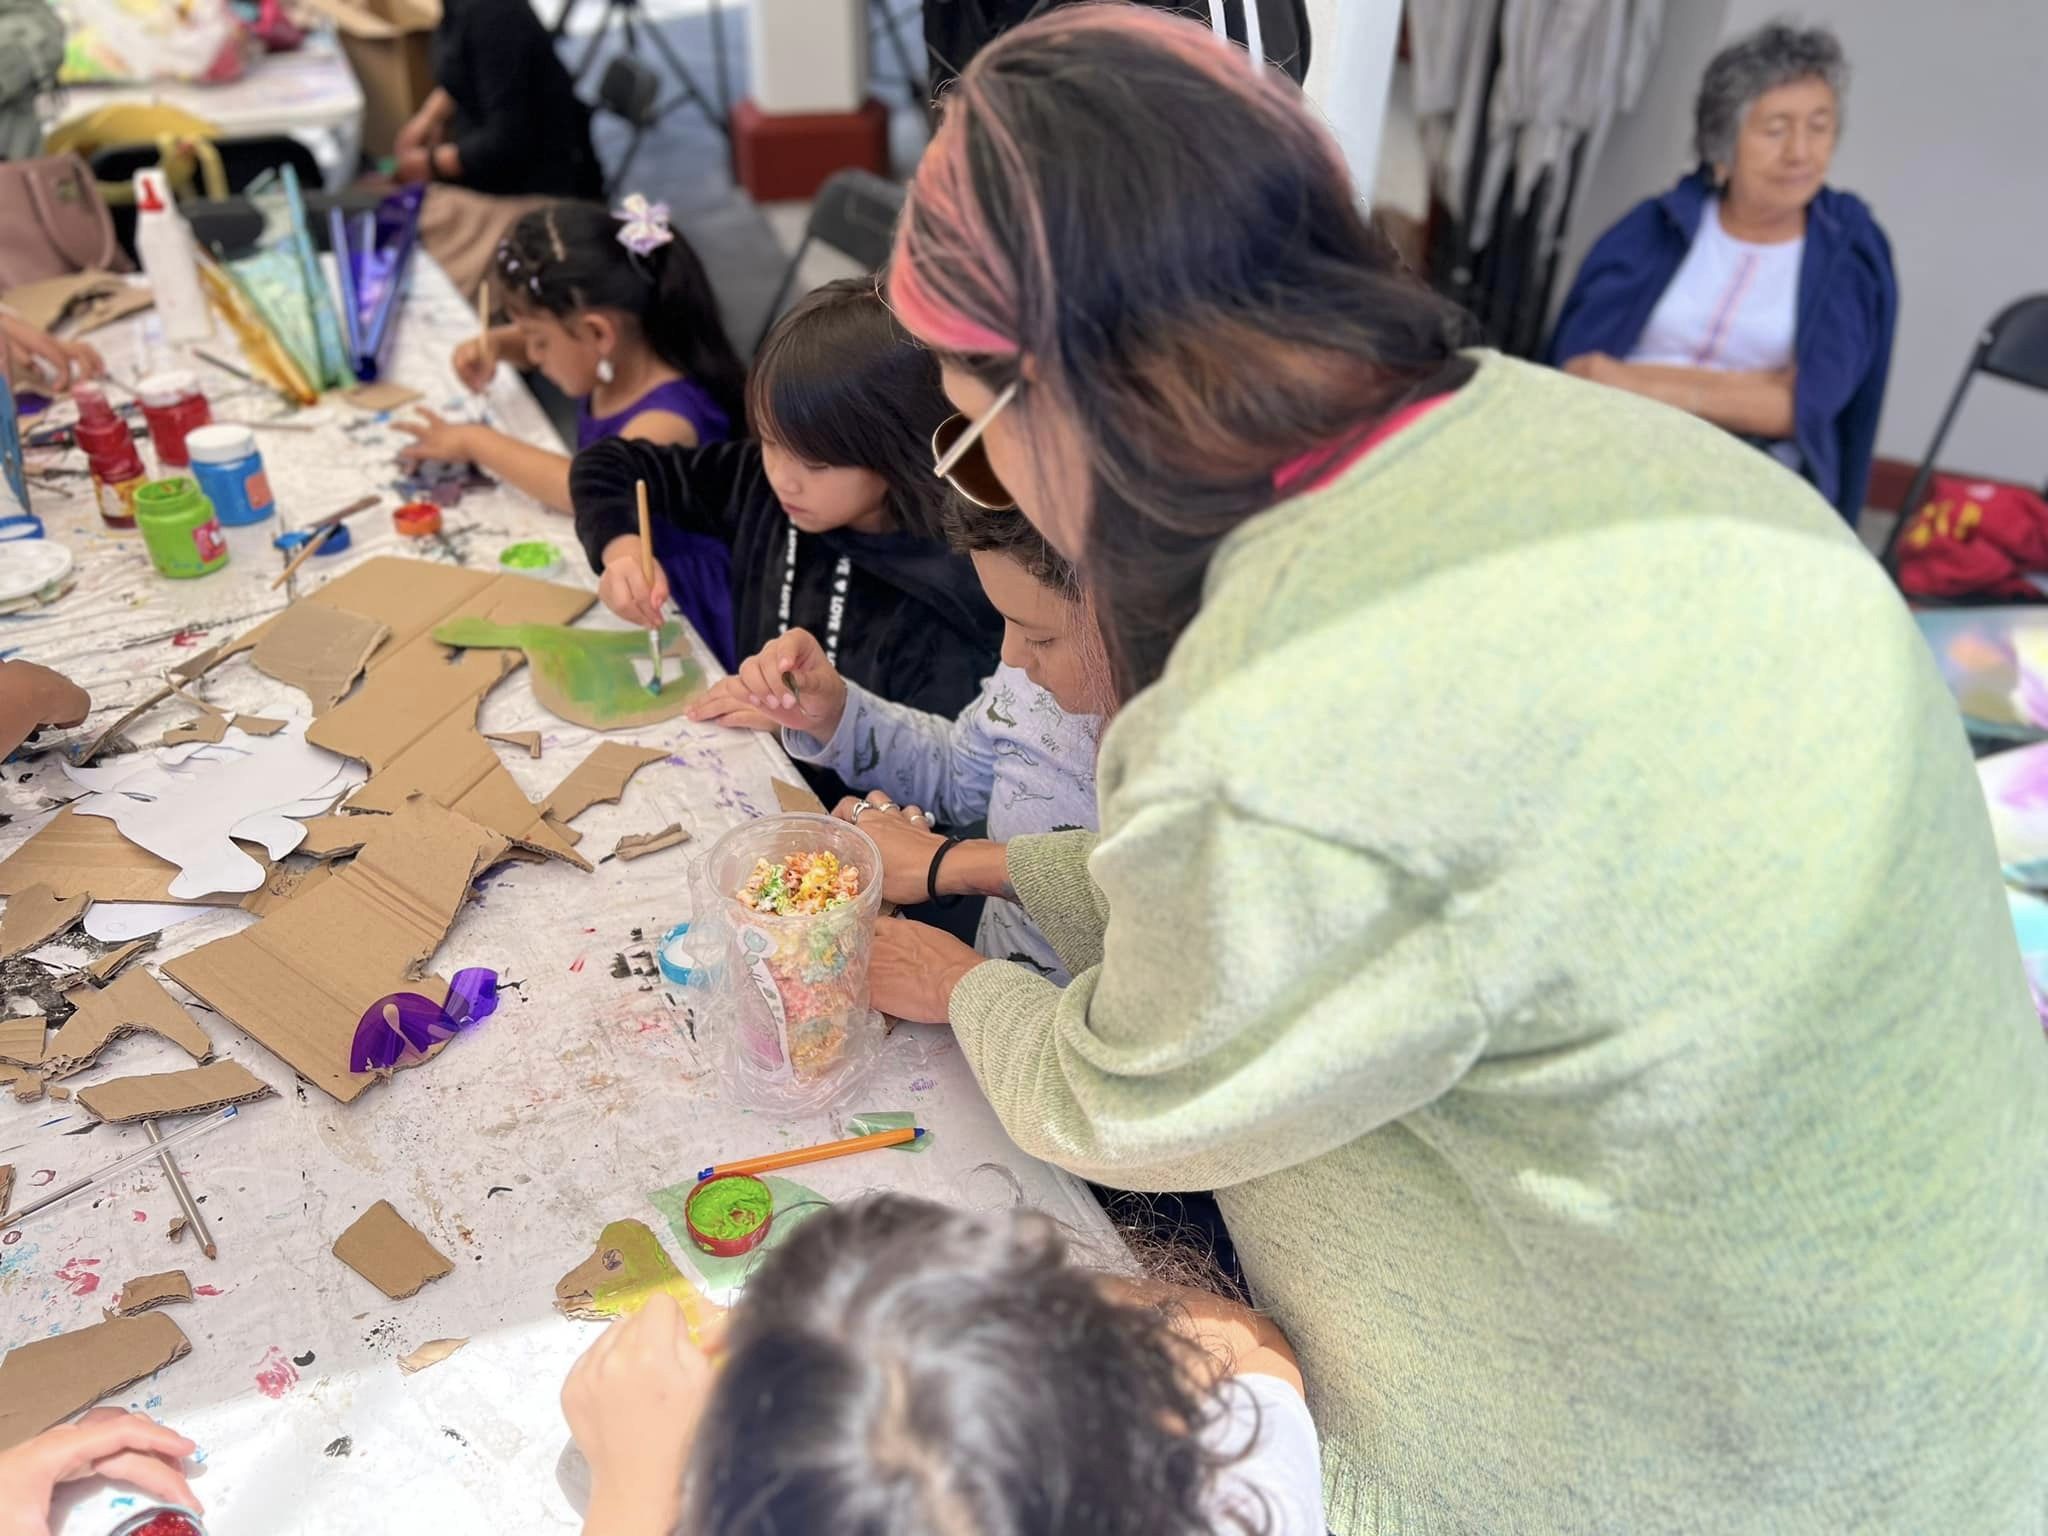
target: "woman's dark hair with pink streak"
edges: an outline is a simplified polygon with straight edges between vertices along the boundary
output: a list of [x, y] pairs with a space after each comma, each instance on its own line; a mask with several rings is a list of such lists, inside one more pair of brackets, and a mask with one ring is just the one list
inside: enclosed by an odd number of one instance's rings
[[899, 223], [889, 291], [892, 305], [911, 332], [994, 388], [1026, 375], [1015, 410], [1045, 462], [1048, 418], [1072, 423], [1087, 454], [1087, 535], [1076, 559], [1097, 606], [1121, 697], [1156, 680], [1174, 643], [1199, 606], [1205, 570], [1225, 536], [1276, 501], [1275, 473], [1307, 455], [1311, 470], [1338, 459], [1392, 411], [1468, 379], [1462, 314], [1411, 278], [1367, 219], [1336, 145], [1290, 83], [1196, 23], [1125, 4], [1061, 7], [1005, 35], [978, 54], [951, 93]]

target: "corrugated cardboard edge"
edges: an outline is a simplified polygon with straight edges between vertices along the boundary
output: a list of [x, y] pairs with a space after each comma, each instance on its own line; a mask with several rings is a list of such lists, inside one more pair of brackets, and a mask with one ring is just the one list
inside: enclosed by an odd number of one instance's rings
[[224, 739], [229, 723], [226, 717], [216, 714], [205, 714], [186, 721], [166, 731], [161, 739], [161, 745], [168, 747], [193, 742], [216, 744]]
[[566, 824], [594, 803], [619, 801], [632, 775], [646, 765], [666, 757], [666, 749], [636, 747], [607, 740], [599, 744], [558, 784], [541, 806], [543, 815]]
[[215, 1109], [231, 1104], [250, 1102], [271, 1095], [272, 1088], [234, 1060], [222, 1060], [200, 1067], [165, 1073], [138, 1075], [95, 1084], [77, 1092], [77, 1102], [104, 1123], [124, 1123]]
[[138, 1315], [164, 1305], [193, 1302], [193, 1291], [187, 1274], [182, 1269], [132, 1278], [121, 1290], [112, 1310], [114, 1315], [124, 1317]]
[[42, 1098], [45, 1090], [44, 1080], [39, 1072], [28, 1068], [0, 1065], [0, 1083], [9, 1087], [15, 1100], [22, 1103], [33, 1102]]
[[67, 930], [82, 917], [92, 898], [86, 890], [60, 898], [49, 884], [37, 884], [8, 897], [4, 911], [0, 911], [0, 959], [9, 959], [35, 948]]
[[524, 749], [530, 759], [538, 759], [542, 753], [541, 732], [529, 730], [516, 732], [482, 732], [486, 740]]
[[349, 1048], [363, 1011], [391, 991], [413, 990], [437, 1002], [446, 995], [446, 981], [420, 974], [468, 899], [476, 876], [505, 853], [504, 837], [418, 795], [392, 816], [363, 817], [373, 833], [355, 859], [312, 891], [294, 897], [259, 923], [182, 955], [164, 965], [164, 973], [286, 1062], [310, 1083], [345, 1103], [380, 1078], [348, 1071]]
[[465, 1347], [469, 1341], [468, 1337], [432, 1339], [398, 1360], [398, 1366], [403, 1374], [410, 1375], [439, 1364]]
[[393, 1300], [409, 1298], [427, 1284], [452, 1272], [452, 1262], [442, 1254], [386, 1200], [377, 1200], [332, 1245], [333, 1255]]
[[[178, 867], [127, 840], [110, 819], [78, 815], [75, 807], [67, 806], [0, 863], [0, 895], [15, 895], [40, 882], [66, 894], [89, 893], [99, 902], [129, 901], [197, 906], [231, 907], [242, 903], [243, 893], [220, 892], [189, 900], [170, 896], [169, 886], [180, 874]], [[238, 840], [236, 845], [268, 871], [274, 866], [263, 846]]]
[[825, 813], [827, 809], [815, 794], [807, 786], [791, 784], [778, 778], [771, 781], [779, 808], [786, 813]]
[[74, 1004], [74, 1013], [47, 1043], [41, 1069], [47, 1080], [61, 1079], [90, 1067], [113, 1041], [140, 1032], [153, 1033], [182, 1048], [196, 1062], [206, 1062], [213, 1054], [213, 1042], [189, 1011], [166, 991], [159, 980], [146, 970], [129, 972], [105, 988], [82, 987], [67, 994]]
[[103, 1398], [128, 1387], [190, 1353], [190, 1342], [169, 1315], [153, 1311], [134, 1318], [118, 1318], [18, 1346], [0, 1364], [0, 1451], [18, 1445]]
[[31, 1068], [39, 1068], [46, 1053], [47, 1020], [41, 1015], [19, 1015], [0, 1019], [0, 1063]]
[[656, 832], [623, 835], [614, 847], [613, 854], [617, 859], [629, 861], [683, 844], [689, 840], [690, 834], [678, 823], [673, 823]]
[[154, 949], [162, 936], [158, 933], [145, 935], [108, 951], [86, 967], [86, 975], [103, 985], [113, 980], [127, 964], [137, 957]]

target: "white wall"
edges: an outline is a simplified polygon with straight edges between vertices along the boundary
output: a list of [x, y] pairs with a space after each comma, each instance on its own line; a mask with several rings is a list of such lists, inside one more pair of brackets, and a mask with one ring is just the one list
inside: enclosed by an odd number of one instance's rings
[[1371, 200], [1378, 174], [1389, 87], [1401, 20], [1402, 0], [1306, 0], [1312, 41], [1309, 76], [1304, 83], [1305, 92], [1329, 120], [1350, 165], [1360, 196]]
[[[2048, 286], [2048, 0], [1668, 0], [1665, 37], [1643, 105], [1634, 118], [1618, 124], [1590, 189], [1585, 219], [1569, 236], [1567, 273], [1593, 238], [1633, 201], [1669, 183], [1688, 163], [1684, 131], [1700, 69], [1719, 43], [1782, 15], [1837, 30], [1853, 69], [1842, 142], [1830, 181], [1867, 199], [1891, 239], [1901, 288], [1901, 314], [1878, 453], [1917, 463], [1979, 328], [2004, 302]], [[1947, 465], [2039, 485], [2048, 474], [2048, 396], [1991, 380], [1977, 382], [1941, 457]]]

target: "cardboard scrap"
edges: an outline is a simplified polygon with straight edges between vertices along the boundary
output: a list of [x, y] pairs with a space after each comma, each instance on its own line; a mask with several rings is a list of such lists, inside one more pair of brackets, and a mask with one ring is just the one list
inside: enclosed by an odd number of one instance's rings
[[168, 1224], [166, 1231], [167, 1237], [173, 1242], [180, 1240], [188, 1229], [189, 1223], [185, 1217], [180, 1216], [172, 1219]]
[[569, 822], [594, 803], [619, 800], [631, 775], [644, 765], [667, 756], [666, 749], [633, 747], [608, 740], [599, 744], [549, 795], [541, 810], [559, 822]]
[[453, 1264], [385, 1200], [378, 1200], [333, 1243], [333, 1254], [393, 1300], [411, 1297], [426, 1284], [452, 1272]]
[[0, 1065], [0, 1083], [10, 1087], [16, 1102], [34, 1102], [43, 1096], [45, 1089], [44, 1081], [39, 1072], [23, 1067]]
[[506, 851], [506, 839], [423, 797], [415, 797], [390, 816], [365, 817], [370, 832], [357, 858], [310, 890], [303, 890], [254, 925], [201, 947], [164, 965], [163, 972], [289, 1063], [307, 1081], [346, 1103], [379, 1079], [377, 1074], [351, 1075], [346, 1064], [363, 1011], [395, 990], [415, 991], [437, 1003], [446, 998], [446, 979], [420, 975], [467, 898], [472, 880]]
[[188, 1354], [191, 1344], [173, 1319], [159, 1311], [133, 1318], [119, 1318], [19, 1345], [0, 1364], [0, 1451], [18, 1445], [94, 1403], [137, 1382]]
[[668, 827], [652, 833], [626, 835], [620, 838], [613, 851], [615, 857], [629, 861], [682, 844], [689, 840], [689, 833], [678, 823], [671, 823]]
[[532, 760], [541, 757], [542, 745], [541, 733], [534, 730], [496, 733], [488, 732], [482, 733], [487, 740], [523, 749]]
[[220, 1060], [204, 1066], [172, 1072], [133, 1076], [95, 1084], [77, 1092], [77, 1101], [98, 1119], [110, 1123], [124, 1123], [220, 1108], [226, 1105], [253, 1101], [271, 1094], [274, 1090], [234, 1060]]
[[410, 1375], [442, 1362], [464, 1347], [469, 1341], [468, 1337], [433, 1339], [397, 1361], [402, 1373]]
[[4, 293], [4, 302], [24, 320], [44, 332], [54, 332], [61, 323], [70, 323], [70, 336], [82, 336], [128, 315], [153, 307], [153, 295], [146, 283], [134, 283], [96, 268], [17, 285]]
[[155, 947], [161, 935], [152, 933], [130, 941], [108, 951], [86, 968], [86, 976], [103, 985], [113, 979], [131, 960]]
[[90, 893], [84, 890], [60, 899], [48, 884], [37, 884], [9, 896], [4, 912], [0, 912], [0, 959], [8, 959], [37, 947], [65, 931], [82, 916], [91, 899]]
[[73, 1096], [73, 1090], [64, 1086], [46, 1083], [45, 1091], [50, 1099], [54, 1101], [69, 1101]]
[[555, 1289], [555, 1307], [570, 1319], [600, 1321], [636, 1313], [655, 1291], [666, 1291], [680, 1304], [693, 1342], [713, 1310], [701, 1293], [684, 1277], [651, 1229], [636, 1219], [618, 1219], [604, 1226], [592, 1255], [563, 1277]]
[[0, 1017], [0, 1062], [31, 1068], [40, 1066], [44, 1056], [46, 1021], [42, 1015]]
[[318, 859], [334, 858], [360, 849], [378, 825], [376, 817], [338, 812], [306, 820], [303, 824], [307, 834], [298, 851]]
[[132, 724], [178, 691], [177, 684], [192, 682], [241, 649], [246, 648], [239, 640], [216, 645], [170, 669], [167, 682], [130, 708], [81, 747], [68, 753], [71, 761], [81, 766], [90, 763]]
[[172, 746], [190, 742], [217, 744], [224, 738], [229, 723], [227, 717], [219, 714], [202, 714], [165, 732], [159, 743], [164, 746]]
[[133, 1278], [122, 1289], [113, 1308], [114, 1315], [124, 1317], [137, 1315], [168, 1304], [191, 1302], [194, 1298], [190, 1282], [184, 1270], [175, 1270]]
[[[80, 816], [74, 806], [67, 806], [0, 864], [0, 894], [12, 897], [41, 882], [76, 893], [88, 892], [99, 902], [174, 903], [198, 906], [233, 906], [241, 903], [244, 893], [223, 891], [185, 900], [169, 895], [170, 885], [182, 875], [180, 868], [126, 839], [114, 822], [102, 817]], [[236, 846], [268, 870], [271, 861], [262, 846], [236, 839]]]
[[340, 397], [353, 408], [372, 413], [381, 413], [398, 409], [424, 397], [419, 391], [388, 381], [379, 381], [374, 383], [362, 384], [342, 392]]
[[0, 1216], [12, 1212], [11, 1197], [15, 1173], [13, 1165], [0, 1165]]
[[46, 1079], [56, 1080], [89, 1068], [112, 1041], [141, 1031], [157, 1034], [182, 1048], [196, 1063], [210, 1059], [214, 1048], [207, 1033], [148, 970], [130, 971], [105, 988], [86, 987], [67, 994], [76, 1005], [74, 1013], [47, 1045], [41, 1069]]
[[273, 735], [282, 730], [287, 722], [281, 719], [241, 714], [236, 714], [232, 720], [233, 727], [258, 738]]
[[813, 791], [801, 784], [793, 785], [776, 777], [772, 782], [779, 808], [786, 813], [808, 813], [825, 814], [826, 808]]
[[263, 886], [247, 895], [241, 904], [243, 910], [259, 917], [268, 915], [286, 902], [315, 888], [334, 872], [333, 866], [322, 863], [301, 871], [279, 865], [269, 873]]
[[302, 690], [311, 699], [316, 714], [332, 708], [350, 689], [374, 653], [390, 633], [389, 627], [379, 620], [335, 607], [297, 601], [262, 627], [250, 659], [259, 671]]

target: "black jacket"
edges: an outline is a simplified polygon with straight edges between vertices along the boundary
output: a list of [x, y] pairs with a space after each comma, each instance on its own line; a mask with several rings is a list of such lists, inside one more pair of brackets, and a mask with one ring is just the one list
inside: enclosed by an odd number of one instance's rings
[[[999, 661], [1003, 624], [982, 593], [971, 562], [937, 542], [905, 534], [871, 535], [842, 530], [819, 535], [797, 533], [766, 479], [758, 442], [744, 441], [689, 449], [611, 438], [576, 454], [570, 475], [577, 533], [594, 570], [601, 570], [602, 551], [613, 538], [637, 531], [635, 479], [646, 479], [658, 551], [675, 582], [674, 533], [708, 536], [730, 549], [733, 635], [739, 656], [753, 655], [785, 628], [802, 627], [826, 642], [835, 601], [841, 605], [836, 665], [844, 676], [884, 698], [949, 718], [967, 705]], [[840, 558], [850, 563], [844, 592], [835, 591]], [[789, 591], [786, 623], [782, 609], [785, 584]]]
[[434, 40], [433, 66], [436, 83], [454, 100], [458, 111], [450, 130], [462, 163], [461, 184], [482, 193], [586, 199], [602, 198], [602, 175], [591, 142], [588, 109], [575, 94], [573, 81], [556, 54], [553, 40], [528, 0], [446, 0]]

